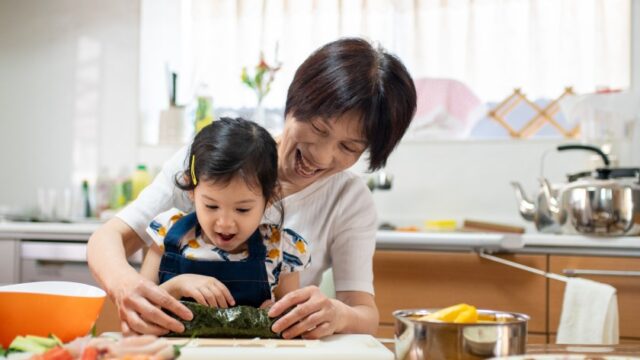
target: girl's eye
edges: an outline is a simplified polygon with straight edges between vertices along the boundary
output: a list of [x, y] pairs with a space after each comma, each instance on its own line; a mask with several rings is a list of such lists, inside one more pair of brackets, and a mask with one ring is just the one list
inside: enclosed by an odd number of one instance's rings
[[252, 209], [246, 208], [238, 208], [237, 211], [241, 213], [245, 213], [250, 211]]
[[207, 208], [215, 210], [219, 208], [217, 205], [206, 205]]

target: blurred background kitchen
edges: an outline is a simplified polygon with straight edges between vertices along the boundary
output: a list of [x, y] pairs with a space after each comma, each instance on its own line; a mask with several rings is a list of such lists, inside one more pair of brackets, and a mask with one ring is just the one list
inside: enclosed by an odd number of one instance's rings
[[[106, 217], [134, 196], [133, 182], [145, 182], [134, 176], [140, 164], [151, 177], [168, 157], [192, 137], [197, 120], [228, 115], [255, 116], [275, 133], [281, 128], [286, 89], [298, 64], [317, 46], [340, 36], [366, 36], [401, 57], [415, 78], [421, 101], [414, 125], [384, 171], [392, 181], [390, 190], [374, 192], [381, 220], [400, 226], [424, 226], [424, 220], [473, 218], [522, 225], [509, 181], [518, 180], [529, 191], [537, 190], [543, 152], [563, 142], [584, 142], [607, 146], [619, 165], [631, 166], [640, 164], [636, 100], [627, 93], [640, 86], [640, 2], [631, 0], [335, 1], [91, 1], [0, 1], [0, 157], [4, 185], [0, 191], [0, 216], [44, 220], [82, 220], [86, 217]], [[565, 174], [593, 167], [588, 154], [570, 153], [546, 157], [544, 172], [552, 181], [562, 181]], [[270, 90], [258, 105], [256, 92], [240, 79], [243, 69], [252, 77], [262, 56], [274, 72]], [[524, 95], [512, 106], [506, 103], [516, 88]], [[568, 106], [557, 106], [554, 100], [574, 97]], [[491, 117], [490, 110], [509, 110]], [[597, 127], [597, 132], [585, 131], [585, 126]], [[583, 97], [600, 91], [604, 96]]]
[[[414, 127], [385, 170], [393, 179], [391, 190], [374, 192], [382, 219], [401, 225], [421, 225], [425, 219], [461, 219], [467, 217], [519, 223], [509, 180], [521, 180], [529, 189], [537, 186], [542, 151], [567, 140], [608, 142], [623, 165], [637, 164], [639, 151], [632, 134], [585, 134], [572, 130], [581, 123], [575, 112], [549, 111], [559, 128], [543, 117], [529, 124], [539, 113], [524, 101], [516, 105], [502, 123], [486, 114], [519, 88], [526, 97], [543, 109], [570, 87], [570, 93], [579, 95], [607, 91], [627, 91], [640, 82], [640, 42], [637, 0], [576, 1], [377, 1], [355, 2], [321, 1], [108, 1], [1, 1], [0, 6], [0, 72], [1, 159], [4, 185], [0, 193], [0, 214], [20, 218], [72, 220], [112, 215], [104, 209], [116, 209], [134, 196], [131, 179], [139, 164], [152, 176], [166, 158], [192, 137], [198, 114], [198, 98], [210, 116], [261, 114], [261, 121], [276, 133], [281, 125], [286, 88], [296, 67], [311, 50], [338, 36], [366, 36], [400, 56], [416, 79], [421, 101]], [[277, 70], [270, 91], [260, 104], [263, 112], [256, 112], [257, 95], [240, 80], [243, 67], [252, 73], [261, 56]], [[583, 154], [548, 158], [545, 171], [551, 179], [588, 166]], [[626, 115], [605, 114], [614, 121], [627, 121]]]

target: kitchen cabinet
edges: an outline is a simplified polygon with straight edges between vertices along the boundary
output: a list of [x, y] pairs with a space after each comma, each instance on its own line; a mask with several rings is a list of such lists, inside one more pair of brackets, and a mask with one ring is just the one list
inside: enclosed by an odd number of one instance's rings
[[[581, 277], [609, 284], [617, 289], [617, 294], [621, 342], [640, 342], [640, 314], [637, 309], [640, 304], [640, 277], [634, 276], [593, 276], [585, 275]], [[640, 258], [618, 257], [574, 256], [549, 255], [549, 267], [551, 272], [562, 274], [564, 269], [583, 270], [640, 271]], [[558, 327], [562, 306], [565, 284], [557, 281], [550, 281], [549, 288], [549, 310], [550, 332], [555, 334]]]
[[120, 320], [117, 308], [113, 302], [107, 297], [104, 304], [100, 314], [97, 320], [95, 325], [96, 329], [96, 333], [100, 334], [106, 332], [117, 332], [121, 331]]
[[[548, 327], [546, 313], [546, 299], [547, 280], [543, 277], [483, 259], [474, 253], [377, 250], [374, 257], [374, 284], [377, 304], [380, 314], [380, 332], [387, 335], [394, 324], [392, 312], [398, 309], [423, 308], [440, 308], [463, 302], [474, 305], [479, 308], [524, 313], [531, 317], [528, 328], [533, 338], [539, 336], [546, 337]], [[507, 259], [540, 269], [545, 269], [547, 265], [547, 255], [525, 255], [517, 254], [503, 256]]]
[[0, 240], [0, 286], [16, 283], [19, 281], [19, 265], [20, 253], [19, 240], [7, 239]]
[[[422, 308], [438, 308], [464, 302], [483, 308], [524, 313], [530, 316], [528, 342], [532, 344], [554, 343], [562, 308], [565, 284], [560, 281], [547, 279], [542, 276], [479, 258], [476, 254], [451, 252], [377, 250], [374, 259], [374, 281], [377, 303], [380, 313], [378, 336], [392, 338], [394, 333], [394, 320], [391, 314], [395, 309]], [[617, 257], [542, 254], [500, 254], [503, 258], [546, 271], [562, 274], [565, 269], [590, 270], [640, 271], [640, 257]], [[621, 343], [640, 343], [640, 314], [637, 310], [640, 299], [640, 278], [631, 276], [594, 276], [584, 275], [583, 277], [612, 285], [617, 289]]]
[[[77, 224], [57, 223], [0, 222], [0, 285], [23, 282], [44, 281], [73, 281], [98, 286], [91, 274], [86, 261], [86, 243], [91, 234], [99, 227], [98, 223], [83, 223]], [[98, 333], [109, 331], [120, 331], [120, 322], [115, 305], [107, 298], [96, 324], [96, 329]], [[140, 266], [143, 252], [139, 251], [129, 259], [134, 267]]]

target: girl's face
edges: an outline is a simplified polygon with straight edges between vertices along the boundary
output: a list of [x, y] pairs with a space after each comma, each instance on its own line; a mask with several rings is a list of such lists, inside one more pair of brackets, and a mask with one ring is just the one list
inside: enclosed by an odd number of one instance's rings
[[359, 115], [352, 113], [348, 113], [340, 117], [326, 120], [318, 118], [305, 122], [296, 120], [292, 115], [287, 117], [284, 130], [280, 139], [278, 149], [280, 182], [285, 186], [294, 191], [286, 191], [290, 193], [300, 190], [314, 182], [344, 170], [355, 164], [367, 147], [367, 142], [361, 131], [361, 121]]
[[227, 184], [219, 184], [206, 180], [199, 182], [193, 191], [189, 193], [194, 202], [198, 221], [207, 240], [219, 248], [231, 253], [241, 252], [246, 248], [245, 243], [260, 224], [266, 205], [261, 189], [250, 188], [243, 179], [236, 177]]

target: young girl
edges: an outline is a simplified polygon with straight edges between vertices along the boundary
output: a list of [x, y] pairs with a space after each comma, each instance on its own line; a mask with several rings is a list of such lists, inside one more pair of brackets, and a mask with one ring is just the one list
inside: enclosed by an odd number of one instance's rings
[[175, 208], [155, 216], [147, 230], [154, 242], [147, 254], [141, 270], [142, 275], [156, 282], [176, 298], [191, 298], [203, 305], [223, 308], [238, 305], [262, 306], [299, 287], [298, 272], [310, 265], [306, 241], [293, 231], [281, 228], [283, 212], [281, 207], [278, 224], [262, 222], [266, 207], [278, 202], [277, 159], [276, 143], [267, 131], [256, 124], [242, 119], [223, 118], [203, 128], [194, 139], [189, 155], [188, 167], [175, 178], [176, 186], [185, 191], [194, 204], [195, 212], [187, 214]]

